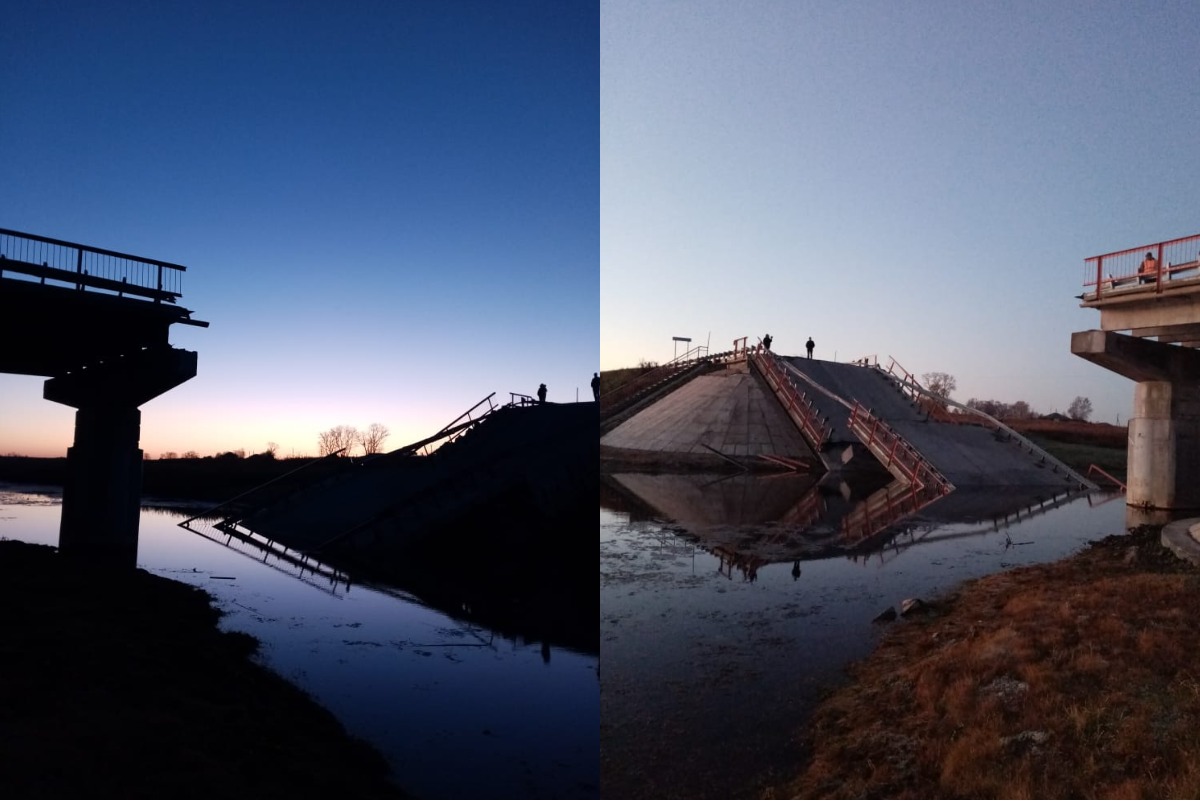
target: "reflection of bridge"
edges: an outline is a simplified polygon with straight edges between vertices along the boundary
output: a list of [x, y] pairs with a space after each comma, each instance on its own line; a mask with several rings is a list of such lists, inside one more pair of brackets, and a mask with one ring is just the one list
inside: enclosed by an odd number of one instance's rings
[[1081, 306], [1100, 311], [1100, 329], [1072, 333], [1071, 350], [1077, 355], [1135, 381], [1133, 413], [1128, 422], [1127, 503], [1133, 506], [1178, 510], [1200, 508], [1200, 354], [1196, 350], [1200, 345], [1200, 234], [1143, 246], [1085, 259]]
[[878, 554], [883, 559], [919, 544], [986, 535], [1038, 516], [1079, 498], [1082, 491], [1073, 488], [971, 487], [932, 499], [918, 498], [914, 508], [910, 489], [896, 481], [871, 493], [870, 487], [842, 488], [841, 493], [813, 484], [810, 476], [734, 475], [715, 480], [706, 474], [659, 474], [619, 473], [603, 478], [605, 485], [655, 513], [642, 517], [668, 520], [679, 526], [703, 548], [732, 566], [748, 569], [766, 564], [827, 558], [833, 556]]
[[77, 408], [74, 445], [68, 449], [68, 473], [64, 484], [60, 544], [62, 553], [133, 567], [136, 561], [142, 462], [139, 406], [195, 376], [197, 363], [196, 353], [171, 347], [168, 340], [170, 326], [177, 323], [206, 327], [207, 323], [191, 319], [191, 312], [175, 304], [181, 296], [182, 266], [0, 228], [0, 372], [45, 376], [44, 398]]

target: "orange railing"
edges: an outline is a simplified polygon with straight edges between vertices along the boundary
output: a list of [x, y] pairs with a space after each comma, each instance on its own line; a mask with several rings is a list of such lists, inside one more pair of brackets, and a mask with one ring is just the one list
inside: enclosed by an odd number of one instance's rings
[[766, 350], [750, 349], [749, 359], [759, 371], [814, 450], [819, 450], [831, 434], [831, 428], [818, 412], [805, 393], [800, 392], [779, 366], [775, 355]]
[[842, 520], [840, 529], [843, 540], [851, 547], [861, 544], [909, 517], [946, 494], [935, 487], [920, 487], [895, 482], [873, 493], [853, 508]]
[[[1177, 239], [1140, 246], [1085, 259], [1083, 280], [1084, 298], [1095, 301], [1104, 294], [1118, 288], [1135, 287], [1142, 283], [1154, 284], [1156, 292], [1161, 292], [1165, 281], [1169, 279], [1200, 277], [1200, 234]], [[1139, 275], [1142, 263], [1148, 253], [1156, 260], [1154, 272], [1145, 276]]]
[[1097, 473], [1106, 478], [1119, 488], [1123, 494], [1128, 491], [1125, 484], [1101, 468], [1094, 463], [1089, 466], [1087, 473], [1088, 476]]
[[856, 401], [849, 419], [849, 427], [891, 473], [920, 489], [933, 488], [945, 495], [954, 489], [952, 484], [910, 444], [893, 429]]

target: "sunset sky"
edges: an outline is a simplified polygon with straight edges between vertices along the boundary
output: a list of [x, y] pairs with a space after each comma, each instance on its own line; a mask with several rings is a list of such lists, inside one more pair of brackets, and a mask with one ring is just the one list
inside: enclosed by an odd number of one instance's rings
[[949, 2], [792, 2], [788, 0], [657, 2], [609, 0], [601, 5], [601, 364], [605, 369], [671, 359], [676, 335], [724, 351], [735, 337], [773, 334], [776, 352], [799, 355], [812, 335], [818, 358], [848, 361], [866, 356], [893, 357], [912, 373], [948, 372], [958, 379], [954, 399], [1026, 400], [1038, 412], [1065, 411], [1077, 394], [1093, 401], [1093, 420], [1125, 423], [1132, 408], [1133, 383], [1070, 354], [1070, 333], [1099, 327], [1099, 313], [1079, 308], [1084, 258], [1199, 233], [1200, 61], [1196, 57], [1200, 4], [1188, 2]]
[[[589, 380], [599, 365], [599, 13], [595, 2], [203, 2], [16, 2], [6, 3], [0, 35], [0, 159], [3, 164], [0, 227], [186, 265], [181, 304], [211, 328], [173, 327], [172, 344], [198, 352], [199, 376], [142, 407], [142, 447], [151, 458], [166, 452], [259, 452], [275, 442], [280, 456], [316, 454], [318, 433], [338, 425], [386, 424], [389, 450], [432, 433], [492, 391], [500, 402], [547, 383], [550, 401], [590, 400]], [[0, 453], [61, 456], [72, 442], [74, 409], [42, 400], [41, 378], [0, 375]]]

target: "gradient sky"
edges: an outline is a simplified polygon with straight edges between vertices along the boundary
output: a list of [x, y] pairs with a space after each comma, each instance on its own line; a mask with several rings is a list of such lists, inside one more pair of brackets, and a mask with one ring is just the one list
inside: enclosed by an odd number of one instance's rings
[[705, 0], [654, 3], [607, 0], [601, 5], [601, 366], [606, 369], [672, 358], [675, 335], [724, 351], [735, 337], [773, 334], [777, 353], [802, 354], [806, 337], [814, 337], [818, 359], [894, 358], [912, 373], [948, 372], [958, 379], [954, 399], [1025, 400], [1039, 413], [1064, 412], [1077, 394], [1091, 399], [1096, 421], [1125, 423], [1132, 408], [1133, 383], [1070, 354], [1070, 333], [1099, 327], [1099, 312], [1079, 308], [1085, 257], [1200, 233], [1200, 59], [1196, 58], [1200, 5], [1193, 2], [730, 2]]
[[[181, 304], [211, 328], [172, 327], [172, 344], [199, 352], [199, 376], [142, 407], [142, 447], [151, 458], [165, 452], [259, 452], [276, 442], [279, 455], [316, 455], [318, 434], [336, 425], [389, 427], [388, 450], [431, 434], [492, 391], [502, 403], [545, 382], [552, 402], [588, 399], [599, 348], [599, 15], [596, 3], [438, 0], [395, 2], [90, 2], [7, 1], [0, 29], [0, 227], [186, 265]], [[43, 378], [0, 375], [0, 453], [63, 456], [73, 439], [74, 409], [41, 399]]]

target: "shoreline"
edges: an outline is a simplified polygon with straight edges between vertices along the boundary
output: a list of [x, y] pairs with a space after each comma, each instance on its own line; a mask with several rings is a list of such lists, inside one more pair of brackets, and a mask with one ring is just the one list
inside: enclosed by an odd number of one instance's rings
[[219, 630], [220, 613], [203, 590], [140, 570], [102, 574], [62, 559], [53, 547], [0, 539], [0, 622], [6, 633], [0, 665], [0, 702], [7, 711], [0, 729], [7, 747], [0, 749], [0, 769], [10, 795], [32, 797], [406, 797], [392, 779], [387, 761], [369, 744], [348, 734], [334, 716], [289, 682], [252, 660], [259, 643], [247, 634]]
[[804, 769], [791, 781], [763, 789], [763, 797], [947, 797], [1193, 797], [1200, 786], [1200, 747], [1193, 745], [1195, 720], [1200, 719], [1200, 687], [1193, 675], [1200, 643], [1200, 569], [1175, 555], [1161, 540], [1161, 526], [1146, 526], [1099, 540], [1080, 552], [1054, 563], [1018, 568], [966, 582], [944, 597], [928, 600], [920, 613], [892, 625], [869, 656], [851, 667], [847, 681], [823, 700], [801, 735]]

